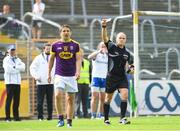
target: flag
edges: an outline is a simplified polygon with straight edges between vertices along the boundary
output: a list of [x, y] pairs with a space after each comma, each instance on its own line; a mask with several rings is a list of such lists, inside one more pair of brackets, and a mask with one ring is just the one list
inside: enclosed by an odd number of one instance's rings
[[136, 112], [135, 111], [137, 107], [137, 103], [135, 94], [133, 84], [132, 78], [130, 81], [130, 103], [132, 111], [132, 112]]

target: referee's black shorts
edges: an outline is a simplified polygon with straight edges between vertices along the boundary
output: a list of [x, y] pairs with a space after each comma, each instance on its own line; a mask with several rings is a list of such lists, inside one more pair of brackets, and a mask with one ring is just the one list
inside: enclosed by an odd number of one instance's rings
[[115, 90], [123, 88], [127, 88], [128, 90], [128, 81], [126, 76], [125, 76], [121, 78], [116, 76], [108, 75], [106, 79], [106, 88], [105, 92], [108, 93], [113, 93]]

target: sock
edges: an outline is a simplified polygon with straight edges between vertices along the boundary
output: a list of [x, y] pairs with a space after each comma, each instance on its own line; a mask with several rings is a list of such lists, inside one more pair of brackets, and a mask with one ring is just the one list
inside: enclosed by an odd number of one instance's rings
[[72, 119], [67, 119], [67, 124], [72, 124]]
[[122, 101], [121, 102], [121, 106], [120, 104], [121, 112], [121, 119], [125, 117], [126, 112], [127, 108], [127, 102], [128, 101], [124, 100]]
[[96, 118], [96, 112], [92, 112], [91, 115], [92, 116], [95, 118]]
[[63, 115], [59, 115], [58, 119], [59, 117], [59, 120], [63, 120], [62, 121], [64, 120], [64, 116]]
[[109, 120], [109, 115], [110, 103], [104, 103], [104, 121]]
[[104, 116], [102, 112], [99, 112], [98, 115], [99, 119], [100, 118]]

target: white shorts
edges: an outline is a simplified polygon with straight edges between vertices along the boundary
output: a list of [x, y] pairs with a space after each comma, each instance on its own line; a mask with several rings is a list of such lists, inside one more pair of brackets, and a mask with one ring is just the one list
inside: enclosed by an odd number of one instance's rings
[[96, 86], [91, 86], [91, 92], [105, 92], [105, 88], [95, 87]]
[[55, 90], [58, 89], [62, 90], [66, 92], [75, 93], [73, 92], [78, 92], [77, 81], [75, 76], [69, 76], [67, 77], [63, 76], [55, 75], [54, 80], [54, 86]]

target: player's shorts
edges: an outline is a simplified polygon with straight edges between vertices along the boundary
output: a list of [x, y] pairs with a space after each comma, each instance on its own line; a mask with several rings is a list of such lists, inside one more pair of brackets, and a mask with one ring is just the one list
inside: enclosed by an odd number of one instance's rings
[[32, 23], [32, 27], [37, 28], [41, 28], [42, 26], [42, 21], [40, 20], [33, 20]]
[[105, 92], [106, 82], [106, 78], [103, 78], [93, 77], [92, 80], [91, 88], [91, 92]]
[[75, 76], [69, 76], [67, 77], [63, 76], [55, 75], [54, 80], [54, 85], [55, 91], [57, 89], [62, 90], [69, 93], [73, 93], [78, 92], [78, 90], [77, 81]]
[[108, 75], [106, 79], [106, 88], [105, 92], [108, 93], [113, 93], [115, 90], [123, 88], [127, 88], [128, 90], [128, 81], [126, 76], [122, 78], [120, 78], [116, 76]]

